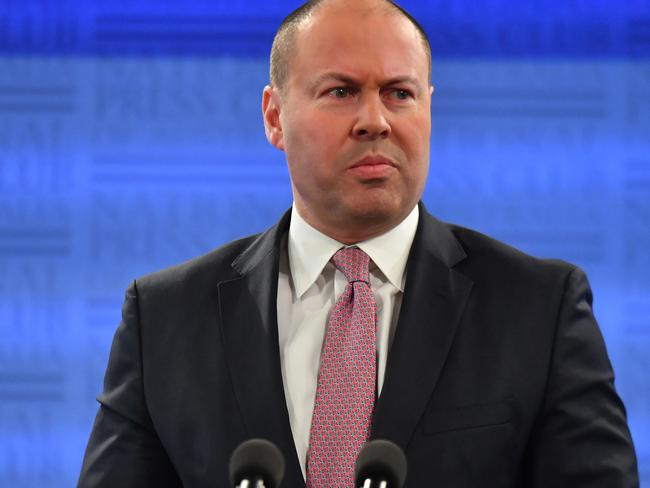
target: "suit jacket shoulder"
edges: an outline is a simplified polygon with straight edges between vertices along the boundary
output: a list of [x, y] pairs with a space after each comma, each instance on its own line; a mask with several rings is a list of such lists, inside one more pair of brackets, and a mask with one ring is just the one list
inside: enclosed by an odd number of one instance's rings
[[466, 251], [468, 258], [466, 264], [473, 265], [480, 262], [482, 266], [496, 270], [500, 269], [512, 273], [520, 272], [525, 274], [528, 272], [544, 274], [552, 274], [557, 273], [565, 276], [574, 270], [576, 266], [563, 260], [554, 258], [548, 259], [539, 258], [526, 253], [504, 242], [474, 230], [453, 224], [446, 224], [455, 238]]
[[220, 281], [232, 279], [236, 274], [232, 266], [233, 261], [254, 241], [259, 238], [261, 234], [255, 234], [228, 243], [202, 255], [164, 269], [153, 272], [136, 279], [138, 288], [141, 293], [155, 290], [163, 293], [176, 289], [181, 286], [189, 286], [193, 288], [192, 284], [199, 286], [213, 286]]

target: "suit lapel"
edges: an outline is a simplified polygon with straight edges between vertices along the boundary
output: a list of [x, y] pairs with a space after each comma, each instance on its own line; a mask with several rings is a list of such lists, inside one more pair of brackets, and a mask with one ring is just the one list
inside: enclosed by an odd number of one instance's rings
[[407, 264], [407, 279], [404, 292], [404, 297], [392, 346], [390, 351], [383, 389], [377, 404], [373, 421], [372, 438], [390, 438], [405, 450], [432, 394], [448, 353], [473, 283], [470, 279], [451, 268], [465, 258], [465, 253], [448, 228], [429, 215], [422, 205], [417, 232]]
[[[392, 439], [405, 450], [430, 398], [454, 338], [455, 332], [473, 284], [471, 280], [452, 268], [465, 258], [465, 253], [448, 228], [429, 215], [421, 205], [420, 221], [407, 266], [407, 277], [404, 296], [394, 340], [390, 352], [383, 389], [377, 404], [373, 420], [372, 437]], [[285, 455], [286, 467], [285, 486], [304, 486], [303, 480], [291, 432], [281, 373], [277, 327], [277, 284], [282, 240], [286, 234], [290, 216], [288, 211], [278, 225], [263, 234], [232, 263], [241, 276], [218, 284], [218, 299], [224, 346], [236, 396], [249, 436], [267, 439], [275, 443]]]
[[278, 225], [263, 234], [233, 262], [233, 267], [240, 273], [240, 277], [218, 284], [218, 298], [224, 347], [233, 383], [233, 387], [248, 434], [253, 438], [264, 438], [276, 444], [284, 454], [286, 463], [285, 486], [299, 486], [304, 483], [296, 453], [290, 426], [282, 380], [279, 352], [277, 325], [277, 288], [279, 265], [279, 256], [291, 213], [287, 212]]

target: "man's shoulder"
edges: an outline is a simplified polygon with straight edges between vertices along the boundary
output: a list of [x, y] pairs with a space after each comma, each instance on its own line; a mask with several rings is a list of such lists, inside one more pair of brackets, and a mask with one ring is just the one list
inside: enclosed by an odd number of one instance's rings
[[271, 253], [277, 252], [288, 229], [291, 213], [288, 209], [276, 224], [259, 233], [254, 234], [231, 241], [207, 253], [184, 262], [144, 276], [136, 280], [136, 284], [139, 290], [143, 288], [162, 290], [173, 288], [192, 291], [199, 287], [203, 289], [211, 289], [219, 283], [240, 277]]
[[504, 280], [522, 283], [538, 283], [542, 281], [551, 281], [556, 282], [566, 280], [572, 273], [578, 269], [575, 265], [566, 261], [552, 257], [548, 258], [534, 256], [511, 245], [475, 230], [454, 224], [445, 224], [464, 250], [467, 256], [465, 260], [458, 265], [460, 269], [478, 279], [497, 276]]
[[222, 245], [204, 254], [172, 266], [147, 274], [136, 279], [136, 283], [139, 290], [168, 290], [179, 287], [193, 288], [213, 285], [216, 286], [219, 282], [231, 280], [239, 276], [238, 271], [233, 267], [233, 263], [254, 241], [260, 237], [262, 233], [259, 233], [237, 239]]

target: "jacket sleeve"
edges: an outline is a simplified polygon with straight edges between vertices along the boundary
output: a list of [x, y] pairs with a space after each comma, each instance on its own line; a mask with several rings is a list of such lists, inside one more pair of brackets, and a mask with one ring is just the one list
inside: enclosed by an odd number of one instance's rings
[[147, 408], [143, 380], [138, 301], [135, 281], [128, 289], [122, 311], [122, 320], [114, 337], [104, 381], [104, 391], [98, 398], [100, 405], [85, 454], [78, 484], [78, 488], [131, 488], [163, 488], [182, 487], [181, 483], [156, 433]]
[[639, 486], [637, 463], [630, 433], [627, 425], [625, 409], [614, 388], [614, 376], [602, 336], [592, 311], [592, 294], [586, 277], [581, 270], [575, 269], [567, 276], [563, 299], [558, 314], [550, 368], [544, 404], [529, 443], [525, 486], [536, 488], [561, 487], [588, 487], [635, 488]]

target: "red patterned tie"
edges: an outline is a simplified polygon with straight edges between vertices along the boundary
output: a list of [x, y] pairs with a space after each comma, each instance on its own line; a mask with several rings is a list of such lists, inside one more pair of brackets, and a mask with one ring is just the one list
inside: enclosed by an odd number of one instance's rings
[[315, 402], [311, 426], [309, 450], [307, 458], [307, 488], [354, 488], [354, 464], [361, 449], [368, 438], [375, 399], [376, 377], [376, 306], [375, 299], [369, 284], [369, 256], [357, 248], [346, 248], [338, 251], [332, 258], [332, 262], [347, 278], [348, 284], [336, 303], [330, 315], [320, 361]]

